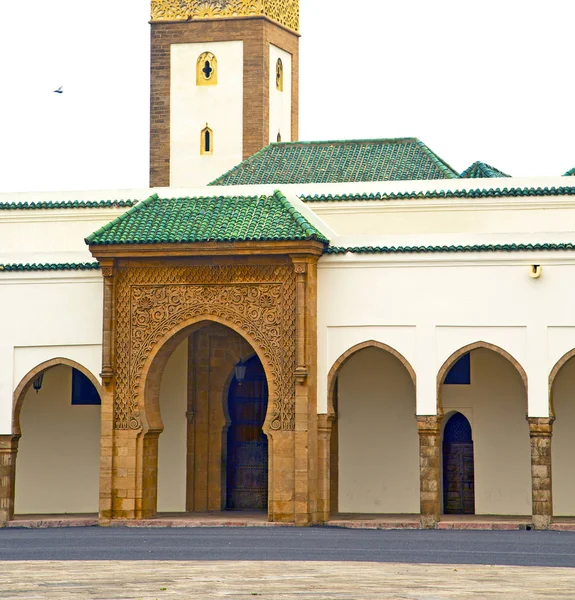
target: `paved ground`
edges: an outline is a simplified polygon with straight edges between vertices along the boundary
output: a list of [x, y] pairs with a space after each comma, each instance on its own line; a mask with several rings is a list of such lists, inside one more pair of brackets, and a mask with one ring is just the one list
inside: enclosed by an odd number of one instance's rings
[[501, 600], [572, 600], [575, 595], [575, 569], [518, 567], [462, 566], [320, 562], [203, 562], [3, 562], [0, 569], [0, 600], [154, 600], [176, 598], [207, 600], [227, 598], [235, 600], [354, 600]]
[[575, 567], [575, 533], [524, 531], [466, 531], [416, 530], [396, 531], [325, 528], [193, 528], [165, 529], [99, 528], [40, 529], [0, 529], [0, 561], [31, 560], [109, 560], [136, 561], [140, 560], [183, 561], [313, 561], [463, 564], [491, 564], [542, 567]]

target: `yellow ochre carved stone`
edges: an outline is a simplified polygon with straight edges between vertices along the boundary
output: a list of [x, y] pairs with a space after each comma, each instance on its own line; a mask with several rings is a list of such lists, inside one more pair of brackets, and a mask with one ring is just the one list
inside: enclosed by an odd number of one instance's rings
[[169, 21], [256, 16], [264, 16], [296, 32], [299, 32], [299, 0], [151, 0], [151, 18], [153, 22]]

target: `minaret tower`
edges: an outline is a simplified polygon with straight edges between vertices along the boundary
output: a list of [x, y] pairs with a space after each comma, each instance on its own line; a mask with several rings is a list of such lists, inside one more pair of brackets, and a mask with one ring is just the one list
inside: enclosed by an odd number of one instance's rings
[[272, 142], [298, 140], [299, 0], [151, 0], [151, 59], [150, 186], [190, 187], [206, 184]]

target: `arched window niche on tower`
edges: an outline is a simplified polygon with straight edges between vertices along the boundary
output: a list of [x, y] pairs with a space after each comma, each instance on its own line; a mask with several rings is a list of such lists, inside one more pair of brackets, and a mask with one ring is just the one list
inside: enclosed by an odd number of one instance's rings
[[216, 56], [210, 52], [205, 52], [198, 56], [196, 77], [198, 86], [208, 86], [217, 85], [218, 81], [218, 64]]
[[200, 142], [200, 151], [201, 155], [213, 155], [214, 138], [213, 131], [206, 122], [206, 127], [201, 131]]
[[283, 64], [282, 59], [278, 57], [276, 65], [276, 89], [281, 92], [283, 92], [284, 87]]

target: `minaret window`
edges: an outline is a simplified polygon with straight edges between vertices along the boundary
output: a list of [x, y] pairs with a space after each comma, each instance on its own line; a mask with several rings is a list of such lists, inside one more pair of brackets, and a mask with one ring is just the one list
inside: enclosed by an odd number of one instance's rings
[[277, 141], [279, 144], [282, 140], [281, 131], [278, 131], [277, 137]]
[[276, 65], [276, 89], [283, 92], [283, 63], [281, 59], [282, 58], [278, 58]]
[[209, 127], [207, 123], [206, 126], [201, 132], [200, 147], [200, 153], [203, 155], [209, 155], [213, 154], [213, 142], [214, 144], [213, 135], [213, 131]]
[[199, 57], [197, 61], [196, 77], [198, 86], [208, 86], [217, 84], [218, 69], [216, 56], [210, 52], [204, 52]]

